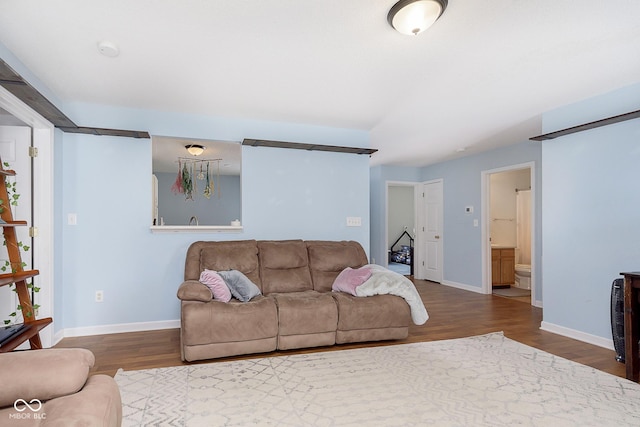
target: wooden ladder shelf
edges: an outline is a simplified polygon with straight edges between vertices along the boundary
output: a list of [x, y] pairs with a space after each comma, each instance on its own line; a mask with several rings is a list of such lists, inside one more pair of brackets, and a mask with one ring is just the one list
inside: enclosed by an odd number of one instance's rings
[[24, 342], [29, 341], [31, 349], [41, 349], [42, 345], [39, 333], [43, 328], [52, 323], [52, 318], [36, 319], [36, 315], [31, 298], [27, 281], [38, 275], [39, 270], [24, 270], [15, 227], [20, 226], [26, 226], [28, 221], [14, 221], [7, 189], [6, 178], [17, 174], [12, 170], [5, 170], [0, 161], [0, 197], [2, 211], [0, 215], [1, 220], [0, 225], [2, 227], [12, 273], [0, 274], [0, 286], [15, 284], [16, 291], [24, 320], [23, 327], [20, 331], [1, 344], [0, 353], [11, 351]]

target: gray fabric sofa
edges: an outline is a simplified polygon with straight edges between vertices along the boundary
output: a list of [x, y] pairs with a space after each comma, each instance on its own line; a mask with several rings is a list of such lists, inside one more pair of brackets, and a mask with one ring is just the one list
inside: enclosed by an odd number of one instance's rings
[[114, 379], [107, 375], [89, 375], [90, 368], [95, 364], [95, 358], [91, 351], [78, 348], [62, 348], [11, 352], [0, 355], [0, 426], [63, 426], [116, 427], [121, 425], [122, 415], [122, 406], [120, 392]]
[[[193, 243], [189, 248], [186, 256], [184, 282], [179, 287], [177, 295], [181, 302], [181, 328], [180, 335], [182, 360], [191, 361], [245, 354], [358, 342], [403, 339], [407, 337], [411, 319], [409, 306], [404, 299], [393, 295], [377, 295], [369, 297], [357, 297], [344, 293], [332, 292], [332, 284], [339, 273], [347, 267], [358, 268], [368, 263], [365, 252], [359, 243], [352, 241], [305, 241], [301, 240], [269, 241], [244, 240], [223, 242], [201, 241]], [[213, 300], [211, 291], [197, 280], [204, 269], [219, 271], [238, 269], [260, 288], [262, 294], [245, 303], [233, 299], [227, 303]]]

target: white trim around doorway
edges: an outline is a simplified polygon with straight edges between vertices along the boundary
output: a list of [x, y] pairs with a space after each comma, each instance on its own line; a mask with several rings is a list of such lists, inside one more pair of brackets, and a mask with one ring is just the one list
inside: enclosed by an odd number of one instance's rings
[[[33, 246], [34, 266], [41, 272], [38, 277], [41, 290], [38, 294], [38, 301], [40, 305], [38, 317], [53, 317], [54, 305], [54, 269], [53, 246], [53, 202], [54, 198], [53, 175], [53, 160], [54, 126], [48, 121], [0, 85], [0, 107], [32, 128], [32, 143], [38, 150], [38, 155], [34, 160], [34, 178], [33, 182], [34, 190], [34, 224], [38, 229], [38, 244]], [[54, 346], [54, 327], [56, 319], [54, 317], [54, 323], [40, 332], [41, 340], [44, 348]]]
[[489, 201], [490, 175], [497, 173], [523, 169], [530, 169], [531, 191], [531, 300], [531, 304], [537, 307], [542, 307], [542, 301], [536, 300], [536, 266], [537, 262], [536, 255], [536, 191], [535, 161], [518, 164], [484, 171], [481, 172], [481, 228], [482, 250], [482, 293], [487, 294], [492, 294], [491, 277], [491, 244], [489, 238], [490, 205]]

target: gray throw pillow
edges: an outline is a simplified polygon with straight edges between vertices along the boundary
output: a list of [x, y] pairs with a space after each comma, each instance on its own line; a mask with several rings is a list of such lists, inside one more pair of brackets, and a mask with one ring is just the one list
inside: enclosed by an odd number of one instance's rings
[[256, 296], [261, 295], [260, 289], [249, 279], [241, 272], [237, 270], [230, 270], [226, 271], [218, 271], [218, 274], [221, 276], [231, 292], [234, 298], [238, 299], [239, 301], [246, 302], [250, 300]]

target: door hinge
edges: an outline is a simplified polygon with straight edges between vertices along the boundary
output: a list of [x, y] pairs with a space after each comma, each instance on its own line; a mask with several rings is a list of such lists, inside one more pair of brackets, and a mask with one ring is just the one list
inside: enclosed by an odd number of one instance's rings
[[38, 228], [36, 227], [30, 227], [29, 230], [29, 236], [32, 237], [37, 237], [38, 235]]
[[38, 156], [38, 148], [33, 146], [29, 146], [29, 153], [28, 153], [30, 157], [34, 158]]

